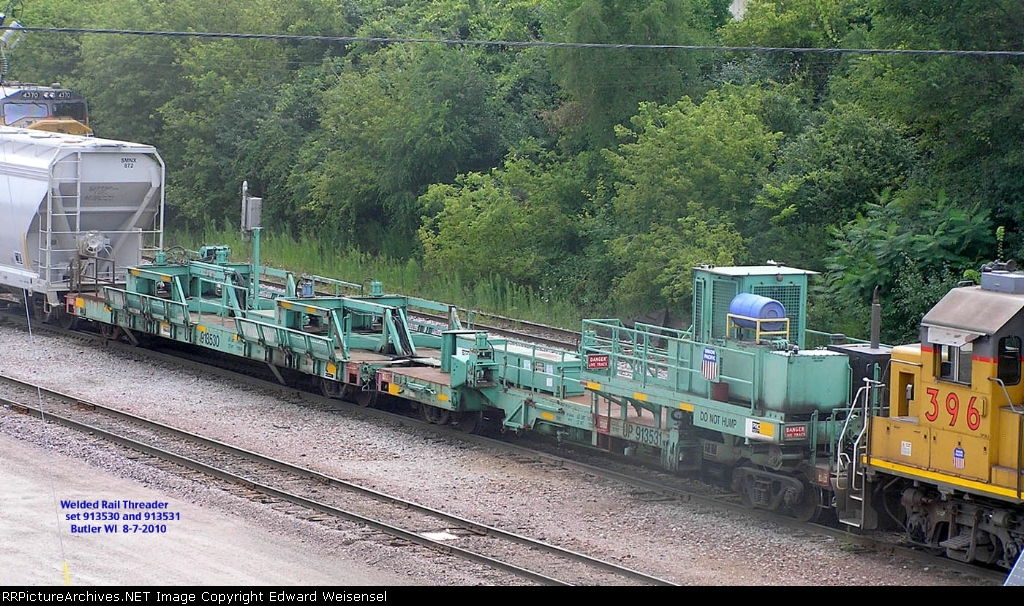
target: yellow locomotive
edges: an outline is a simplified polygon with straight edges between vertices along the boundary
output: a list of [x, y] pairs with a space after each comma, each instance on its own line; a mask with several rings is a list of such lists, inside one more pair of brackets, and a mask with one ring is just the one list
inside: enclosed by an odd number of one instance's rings
[[0, 122], [5, 126], [84, 136], [93, 136], [93, 131], [89, 124], [88, 102], [79, 93], [65, 89], [58, 83], [47, 86], [0, 81]]
[[1022, 340], [1024, 336], [1024, 273], [1016, 272], [1012, 262], [983, 267], [980, 285], [954, 288], [923, 317], [920, 330], [921, 343], [892, 348], [888, 415], [871, 417], [859, 458], [864, 499], [904, 526], [913, 542], [961, 561], [1012, 567], [1024, 545], [1024, 479], [1022, 475], [1024, 395], [1022, 376]]

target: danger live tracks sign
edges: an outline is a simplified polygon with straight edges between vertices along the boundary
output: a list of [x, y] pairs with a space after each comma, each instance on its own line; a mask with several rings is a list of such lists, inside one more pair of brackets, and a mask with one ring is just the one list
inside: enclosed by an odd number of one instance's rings
[[587, 370], [605, 369], [609, 368], [609, 354], [587, 354]]

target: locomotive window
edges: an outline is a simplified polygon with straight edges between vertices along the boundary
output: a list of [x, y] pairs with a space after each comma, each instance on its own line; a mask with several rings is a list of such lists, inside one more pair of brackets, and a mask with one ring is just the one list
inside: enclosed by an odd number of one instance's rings
[[1005, 337], [999, 340], [997, 371], [998, 378], [1006, 385], [1015, 385], [1019, 383], [1021, 379], [1021, 338], [1014, 336], [1009, 337]]
[[973, 344], [967, 343], [959, 347], [948, 345], [937, 345], [939, 365], [938, 378], [945, 380], [970, 385], [971, 379]]
[[66, 103], [56, 103], [54, 107], [54, 117], [68, 117], [84, 123], [87, 119], [87, 111], [85, 102], [70, 102]]
[[4, 103], [4, 123], [11, 126], [20, 120], [27, 118], [44, 118], [48, 116], [48, 110], [45, 104], [39, 103]]

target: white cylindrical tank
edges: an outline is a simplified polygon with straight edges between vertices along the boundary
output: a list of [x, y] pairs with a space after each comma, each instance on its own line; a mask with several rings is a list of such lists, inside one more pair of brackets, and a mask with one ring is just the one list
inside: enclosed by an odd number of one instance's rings
[[59, 293], [88, 288], [90, 284], [124, 283], [126, 267], [140, 264], [144, 254], [163, 248], [164, 164], [154, 147], [136, 143], [29, 130], [0, 127], [0, 236], [0, 286], [46, 294], [50, 304], [59, 304]]

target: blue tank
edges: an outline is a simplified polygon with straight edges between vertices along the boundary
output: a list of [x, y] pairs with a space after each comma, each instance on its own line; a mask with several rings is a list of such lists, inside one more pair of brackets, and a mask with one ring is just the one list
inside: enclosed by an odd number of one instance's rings
[[[729, 308], [729, 313], [735, 316], [740, 316], [762, 320], [773, 319], [781, 319], [786, 317], [785, 307], [779, 302], [770, 298], [748, 293], [741, 293], [732, 299]], [[761, 323], [761, 330], [768, 331], [784, 330], [786, 326], [782, 323]], [[745, 328], [756, 328], [754, 321], [734, 318], [736, 324]]]

